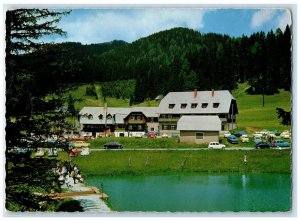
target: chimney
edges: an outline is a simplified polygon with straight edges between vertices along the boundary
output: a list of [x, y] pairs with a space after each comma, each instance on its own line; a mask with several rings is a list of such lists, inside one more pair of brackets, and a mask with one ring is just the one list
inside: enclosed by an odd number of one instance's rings
[[214, 97], [215, 92], [213, 88], [211, 92], [212, 97]]
[[194, 98], [198, 97], [197, 96], [197, 89], [194, 89]]

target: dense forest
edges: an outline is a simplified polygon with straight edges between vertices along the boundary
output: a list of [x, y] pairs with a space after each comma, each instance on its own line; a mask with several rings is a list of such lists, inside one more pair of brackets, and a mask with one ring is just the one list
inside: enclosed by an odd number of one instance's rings
[[[155, 98], [158, 94], [165, 94], [171, 91], [183, 91], [196, 89], [203, 90], [209, 90], [213, 88], [219, 90], [224, 89], [233, 90], [239, 82], [249, 82], [250, 86], [249, 93], [260, 93], [271, 94], [275, 93], [281, 88], [290, 91], [291, 81], [291, 31], [288, 25], [283, 33], [280, 29], [266, 33], [262, 32], [254, 33], [250, 36], [242, 36], [238, 38], [213, 33], [203, 34], [194, 30], [183, 28], [176, 28], [156, 33], [131, 43], [120, 41], [99, 44], [85, 45], [77, 43], [45, 44], [37, 50], [26, 54], [16, 55], [17, 64], [23, 70], [30, 66], [30, 77], [25, 79], [19, 79], [17, 89], [10, 81], [10, 76], [7, 76], [7, 97], [16, 94], [22, 94], [21, 103], [25, 103], [32, 95], [39, 97], [52, 92], [58, 92], [64, 84], [79, 83], [107, 82], [111, 81], [134, 80], [134, 95], [130, 97], [132, 102], [136, 103]], [[120, 92], [115, 92], [115, 87], [112, 85], [104, 89], [104, 96], [111, 96], [123, 97]], [[118, 90], [123, 90], [121, 85]], [[20, 103], [19, 108], [23, 108]]]

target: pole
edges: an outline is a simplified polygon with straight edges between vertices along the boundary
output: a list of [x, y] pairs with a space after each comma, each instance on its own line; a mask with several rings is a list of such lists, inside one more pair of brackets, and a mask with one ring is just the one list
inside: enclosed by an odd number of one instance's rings
[[234, 128], [233, 127], [233, 102], [231, 106], [232, 106], [231, 109], [232, 109], [231, 113], [232, 111], [231, 118], [231, 124], [232, 122], [231, 127], [233, 131]]

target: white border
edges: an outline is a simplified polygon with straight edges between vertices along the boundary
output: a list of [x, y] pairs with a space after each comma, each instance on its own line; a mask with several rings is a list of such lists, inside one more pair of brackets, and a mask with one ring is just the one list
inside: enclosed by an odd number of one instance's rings
[[[5, 45], [4, 34], [4, 27], [5, 17], [4, 10], [9, 5], [13, 7], [18, 6], [29, 7], [33, 6], [68, 8], [72, 7], [77, 8], [89, 7], [89, 8], [102, 6], [115, 7], [135, 7], [139, 6], [148, 7], [184, 7], [182, 6], [195, 7], [200, 5], [198, 4], [205, 4], [205, 7], [214, 7], [221, 8], [225, 7], [252, 8], [276, 6], [290, 7], [292, 11], [293, 33], [293, 59], [292, 100], [293, 127], [293, 142], [294, 150], [292, 155], [293, 163], [293, 187], [292, 216], [283, 219], [296, 220], [299, 215], [297, 212], [299, 208], [299, 202], [297, 205], [297, 199], [299, 199], [299, 191], [297, 191], [297, 187], [299, 174], [297, 158], [299, 159], [299, 152], [296, 147], [300, 147], [299, 139], [297, 137], [299, 121], [298, 117], [299, 103], [297, 86], [299, 82], [299, 78], [297, 76], [297, 64], [299, 60], [297, 54], [299, 50], [299, 45], [297, 45], [297, 40], [299, 37], [299, 28], [297, 28], [298, 20], [299, 4], [297, 0], [276, 1], [264, 0], [253, 0], [247, 1], [247, 4], [242, 4], [242, 1], [234, 0], [229, 1], [211, 0], [184, 0], [146, 0], [142, 1], [136, 0], [85, 0], [72, 1], [70, 0], [47, 0], [42, 2], [39, 0], [1, 0], [1, 18], [0, 23], [2, 36], [1, 41], [1, 57], [4, 61], [4, 49]], [[0, 96], [2, 102], [1, 109], [2, 118], [1, 122], [0, 137], [1, 149], [4, 153], [5, 139], [5, 92], [4, 63], [3, 60], [0, 64], [2, 75], [2, 86]], [[280, 214], [265, 213], [263, 214], [256, 214], [249, 213], [247, 219], [273, 220], [275, 217], [270, 218], [264, 217], [272, 215], [280, 216]], [[4, 179], [5, 181], [3, 170], [5, 173], [4, 164], [5, 161], [2, 153], [1, 158], [2, 168], [0, 186], [1, 199], [4, 199]], [[21, 214], [18, 215], [25, 219], [41, 218], [44, 214], [37, 213], [31, 214]], [[209, 214], [198, 214], [203, 218], [207, 216], [215, 215], [223, 220], [231, 220], [234, 218], [226, 217], [221, 217], [226, 214], [223, 213]], [[121, 213], [120, 216], [134, 216], [135, 219], [143, 215], [139, 213], [135, 214], [130, 213], [126, 214]], [[159, 216], [163, 216], [167, 219], [182, 219], [181, 215], [176, 214], [177, 217], [167, 218], [170, 214], [160, 215], [162, 214], [155, 214]], [[4, 201], [1, 200], [0, 209], [2, 215], [3, 215]], [[238, 216], [233, 219], [240, 219], [242, 214], [230, 214]], [[133, 217], [122, 217], [126, 220], [132, 220]], [[153, 219], [153, 217], [143, 217], [143, 219]], [[56, 217], [55, 219], [59, 218], [56, 213], [52, 215]], [[72, 217], [72, 220], [77, 219], [83, 219], [76, 217]], [[182, 214], [183, 217], [190, 215], [188, 214]], [[49, 217], [45, 219], [53, 219], [53, 217]], [[104, 219], [116, 219], [107, 217]], [[195, 218], [189, 217], [189, 219], [197, 219]], [[8, 217], [4, 217], [4, 219], [8, 219]], [[208, 220], [212, 218], [204, 218]], [[264, 218], [259, 218], [260, 215]], [[30, 217], [25, 216], [30, 215]]]

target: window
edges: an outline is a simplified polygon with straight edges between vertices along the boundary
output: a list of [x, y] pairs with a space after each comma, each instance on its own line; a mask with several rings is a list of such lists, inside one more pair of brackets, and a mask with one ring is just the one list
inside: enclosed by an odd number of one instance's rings
[[107, 116], [108, 121], [109, 120], [113, 117], [109, 114]]
[[187, 106], [187, 105], [188, 104], [184, 103], [182, 104], [181, 105], [181, 109], [185, 109]]
[[101, 121], [103, 119], [103, 115], [101, 114], [98, 116]]
[[149, 129], [152, 131], [154, 131], [154, 128]]
[[191, 109], [192, 107], [193, 109], [197, 107], [198, 104], [196, 103], [192, 103], [191, 105]]
[[137, 128], [138, 131], [141, 131], [142, 129], [142, 125], [138, 125]]
[[130, 120], [134, 120], [135, 119], [134, 116], [130, 116]]
[[176, 104], [169, 104], [169, 109], [173, 109], [175, 105]]
[[218, 108], [219, 107], [219, 103], [213, 103], [213, 108]]
[[171, 130], [176, 130], [176, 125], [171, 125]]
[[162, 125], [162, 129], [164, 130], [168, 130], [168, 125]]
[[90, 120], [93, 119], [93, 115], [91, 114], [89, 115], [88, 116], [89, 121]]
[[208, 104], [209, 103], [202, 103], [202, 108], [207, 108]]
[[132, 130], [132, 125], [129, 125], [128, 128], [128, 130]]
[[166, 116], [167, 115], [163, 114], [162, 113], [161, 118], [166, 118]]
[[196, 132], [196, 139], [203, 139], [204, 137], [204, 133], [202, 132]]
[[141, 120], [143, 118], [141, 116], [137, 116], [137, 120]]

